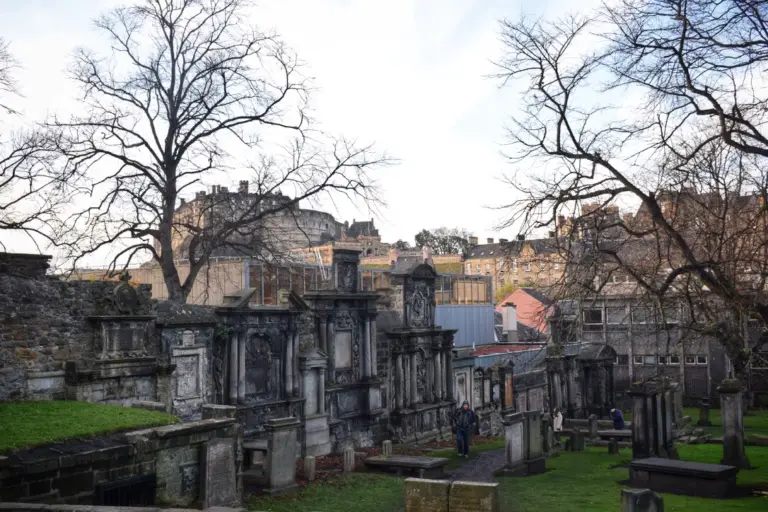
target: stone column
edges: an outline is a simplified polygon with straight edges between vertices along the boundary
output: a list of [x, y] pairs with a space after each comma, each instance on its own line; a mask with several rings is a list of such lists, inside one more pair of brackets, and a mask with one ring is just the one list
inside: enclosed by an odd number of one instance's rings
[[300, 369], [301, 375], [301, 392], [300, 397], [305, 399], [304, 402], [304, 416], [307, 417], [310, 413], [307, 409], [307, 405], [308, 401], [307, 398], [309, 390], [308, 387], [308, 369], [304, 368]]
[[361, 314], [359, 327], [361, 338], [360, 354], [361, 376], [363, 380], [367, 380], [370, 375], [370, 367], [369, 342], [367, 330], [367, 318]]
[[440, 386], [441, 378], [440, 373], [439, 352], [435, 352], [435, 355], [432, 359], [433, 370], [432, 374], [433, 378], [433, 394], [432, 398], [434, 403], [440, 402]]
[[229, 402], [231, 406], [237, 404], [238, 392], [238, 386], [237, 386], [239, 370], [239, 359], [238, 354], [239, 348], [238, 337], [238, 333], [234, 332], [230, 337], [229, 348], [229, 354], [230, 358], [229, 365]]
[[375, 380], [378, 376], [377, 346], [376, 325], [376, 321], [375, 317], [372, 317], [369, 322], [370, 341], [371, 351], [371, 375]]
[[752, 469], [745, 451], [745, 445], [743, 419], [743, 400], [741, 383], [736, 379], [725, 379], [716, 390], [720, 393], [722, 421], [724, 434], [723, 439], [723, 456], [721, 464], [733, 466], [743, 469]]
[[403, 366], [402, 353], [396, 353], [395, 376], [395, 380], [394, 384], [395, 390], [395, 400], [397, 409], [403, 409], [403, 397], [404, 375]]
[[410, 353], [410, 385], [411, 389], [410, 398], [410, 403], [413, 407], [418, 402], [417, 369], [417, 352]]
[[452, 334], [447, 340], [448, 347], [444, 354], [444, 365], [446, 389], [445, 399], [450, 401], [454, 399], [454, 391], [453, 387], [454, 381], [454, 376], [452, 360], [453, 354], [452, 352], [453, 340]]
[[284, 375], [284, 385], [286, 398], [293, 396], [293, 374], [294, 354], [293, 350], [294, 328], [288, 334], [285, 344], [286, 348], [285, 352]]
[[375, 372], [373, 365], [374, 356], [373, 355], [371, 335], [371, 322], [370, 317], [366, 316], [365, 320], [364, 335], [366, 349], [367, 377], [372, 377]]
[[298, 327], [297, 325], [293, 332], [292, 338], [291, 340], [293, 348], [293, 355], [292, 368], [293, 376], [292, 387], [292, 391], [291, 395], [295, 397], [299, 396], [300, 392], [299, 373], [298, 361], [299, 345]]
[[245, 402], [245, 396], [246, 386], [245, 377], [246, 369], [245, 371], [246, 349], [246, 333], [244, 329], [240, 334], [239, 338], [238, 361], [238, 365], [239, 369], [237, 385], [238, 402], [242, 404]]
[[327, 333], [327, 323], [325, 315], [321, 315], [318, 320], [318, 326], [319, 336], [320, 350], [330, 356], [328, 352]]
[[327, 376], [328, 382], [333, 382], [335, 379], [335, 331], [334, 320], [332, 316], [329, 316], [327, 324], [327, 333], [326, 333], [328, 352], [327, 350], [328, 360], [328, 372]]
[[318, 389], [318, 414], [325, 414], [325, 375], [326, 371], [325, 368], [319, 368]]

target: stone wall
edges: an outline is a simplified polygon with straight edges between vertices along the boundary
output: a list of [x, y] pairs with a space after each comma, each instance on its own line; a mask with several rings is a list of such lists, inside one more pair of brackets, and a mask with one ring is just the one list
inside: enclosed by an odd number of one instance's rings
[[[237, 462], [236, 469], [239, 476], [242, 461], [241, 444], [241, 428], [231, 419], [210, 419], [197, 422], [167, 426], [84, 440], [70, 440], [15, 452], [6, 457], [0, 457], [0, 501], [12, 502], [19, 501], [39, 503], [80, 504], [98, 504], [97, 489], [98, 485], [142, 475], [156, 475], [157, 483], [156, 499], [158, 504], [191, 506], [199, 500], [201, 454], [204, 443], [217, 439], [234, 439], [237, 452], [232, 456]], [[241, 494], [241, 484], [237, 485]]]
[[[31, 278], [27, 275], [12, 275], [0, 265], [0, 400], [64, 397], [66, 392], [64, 374], [66, 360], [81, 360], [93, 356], [95, 327], [88, 317], [119, 314], [112, 299], [115, 286], [115, 282], [62, 281], [52, 278]], [[148, 304], [150, 294], [149, 286], [138, 286], [140, 299]], [[24, 274], [36, 274], [32, 269], [26, 268]], [[0, 258], [8, 258], [7, 254], [0, 253]]]

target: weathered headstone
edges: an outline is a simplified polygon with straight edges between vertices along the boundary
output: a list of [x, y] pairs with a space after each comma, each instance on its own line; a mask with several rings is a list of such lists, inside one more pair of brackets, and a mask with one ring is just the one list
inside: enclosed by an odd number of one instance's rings
[[541, 429], [541, 413], [539, 410], [529, 411], [524, 413], [525, 455], [526, 473], [530, 475], [543, 473], [546, 469], [546, 461], [544, 457]]
[[664, 512], [663, 497], [648, 489], [622, 489], [621, 494], [621, 512]]
[[543, 449], [544, 454], [547, 455], [553, 450], [554, 438], [552, 428], [551, 420], [551, 416], [548, 412], [542, 415], [541, 422], [542, 435]]
[[235, 443], [233, 439], [216, 439], [206, 443], [202, 455], [201, 500], [204, 508], [215, 506], [231, 506], [238, 505], [236, 485]]
[[450, 488], [448, 509], [452, 512], [499, 512], [499, 496], [497, 483], [484, 483], [474, 482], [454, 481]]
[[404, 481], [405, 497], [405, 512], [448, 512], [449, 493], [451, 485], [450, 481], [440, 480], [432, 480], [413, 478], [409, 478]]
[[267, 462], [266, 466], [268, 485], [267, 492], [273, 495], [283, 494], [297, 490], [296, 477], [297, 442], [300, 423], [298, 419], [293, 417], [269, 420], [265, 426], [268, 438]]
[[571, 431], [568, 446], [568, 451], [584, 451], [585, 445], [585, 441], [584, 436], [576, 427]]
[[619, 454], [619, 445], [618, 440], [614, 438], [614, 439], [609, 440], [608, 449], [609, 454]]
[[316, 479], [316, 460], [314, 456], [305, 456], [304, 459], [304, 475], [307, 480], [311, 482]]
[[524, 462], [525, 451], [524, 448], [524, 434], [523, 413], [517, 413], [508, 415], [503, 418], [503, 422], [505, 431], [505, 466], [503, 470], [505, 474], [513, 476], [518, 475], [524, 475], [526, 470]]
[[588, 419], [589, 439], [596, 439], [598, 436], [598, 419], [595, 414], [591, 414]]
[[354, 471], [355, 465], [355, 453], [354, 448], [348, 446], [343, 452], [343, 472], [350, 472]]
[[382, 455], [385, 456], [391, 456], [392, 454], [392, 441], [390, 440], [385, 440], [382, 444]]
[[745, 441], [743, 421], [743, 404], [741, 383], [734, 379], [723, 380], [717, 390], [720, 395], [723, 432], [723, 456], [721, 464], [746, 469], [752, 469], [745, 451]]
[[699, 409], [699, 418], [697, 424], [699, 426], [711, 426], [710, 413], [710, 404], [709, 399], [702, 399]]

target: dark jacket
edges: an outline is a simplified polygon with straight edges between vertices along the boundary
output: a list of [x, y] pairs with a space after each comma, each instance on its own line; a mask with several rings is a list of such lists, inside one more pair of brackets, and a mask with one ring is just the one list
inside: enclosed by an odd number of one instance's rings
[[619, 430], [623, 430], [625, 427], [623, 416], [619, 409], [615, 409], [615, 411], [611, 412], [611, 417], [613, 421], [614, 429]]
[[477, 419], [475, 413], [470, 409], [466, 410], [466, 411], [461, 408], [456, 411], [454, 416], [454, 420], [456, 424], [457, 428], [470, 428], [476, 423]]

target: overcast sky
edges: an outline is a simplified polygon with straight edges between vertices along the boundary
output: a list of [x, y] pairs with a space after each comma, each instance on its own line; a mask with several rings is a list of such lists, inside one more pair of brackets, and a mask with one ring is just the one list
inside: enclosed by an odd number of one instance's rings
[[[512, 171], [500, 154], [505, 120], [513, 113], [517, 100], [511, 90], [499, 90], [497, 81], [486, 77], [495, 70], [490, 61], [501, 56], [497, 20], [522, 16], [560, 16], [575, 6], [567, 1], [438, 0], [261, 0], [254, 9], [252, 21], [262, 28], [274, 28], [308, 65], [305, 71], [320, 89], [313, 98], [317, 118], [331, 131], [373, 142], [400, 160], [399, 165], [384, 170], [379, 177], [387, 205], [376, 219], [384, 241], [411, 240], [420, 228], [463, 227], [481, 237], [500, 236], [492, 230], [502, 214], [487, 208], [509, 200], [514, 191], [499, 182], [502, 173]], [[25, 98], [21, 105], [27, 119], [41, 118], [48, 112], [76, 109], [76, 90], [63, 73], [76, 45], [95, 46], [102, 41], [91, 20], [109, 7], [126, 3], [114, 0], [0, 0], [0, 35], [11, 42], [11, 51], [25, 67], [16, 74]], [[328, 207], [341, 221], [370, 217], [369, 211]]]

